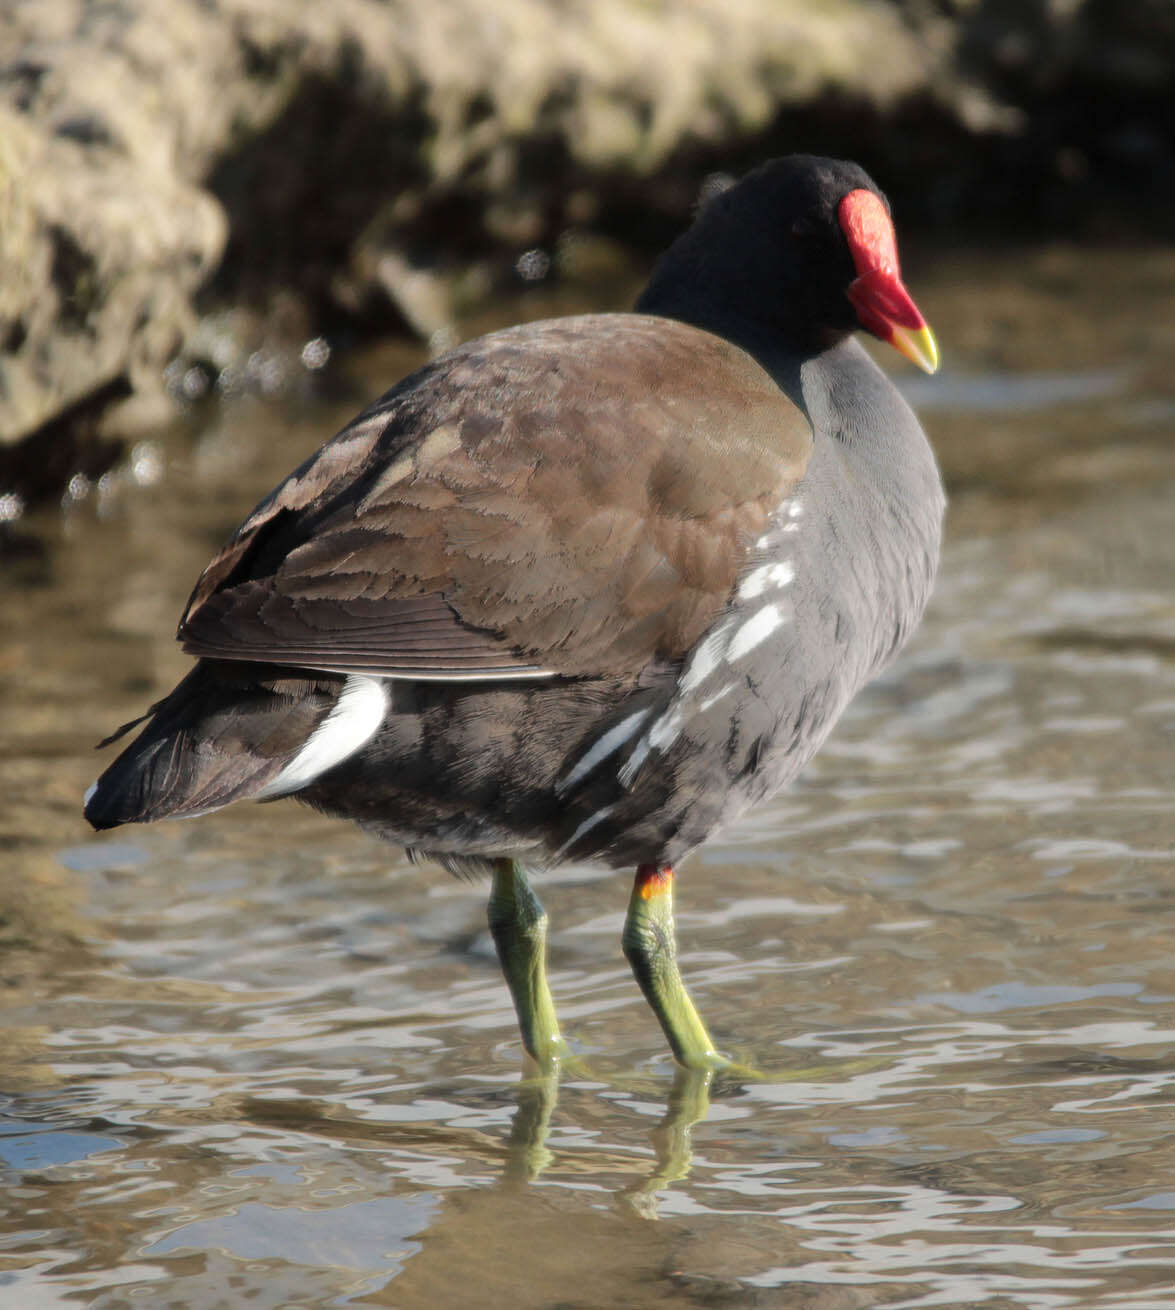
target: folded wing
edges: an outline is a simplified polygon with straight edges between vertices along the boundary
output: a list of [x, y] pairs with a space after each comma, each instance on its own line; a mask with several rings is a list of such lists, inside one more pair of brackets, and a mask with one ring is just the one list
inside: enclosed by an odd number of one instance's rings
[[637, 672], [653, 659], [680, 660], [723, 608], [770, 513], [803, 474], [812, 444], [808, 421], [753, 359], [729, 343], [683, 324], [637, 315], [599, 315], [512, 328], [458, 349], [403, 381], [306, 462], [248, 518], [198, 582], [178, 630], [185, 649], [198, 656], [378, 675], [450, 680]]

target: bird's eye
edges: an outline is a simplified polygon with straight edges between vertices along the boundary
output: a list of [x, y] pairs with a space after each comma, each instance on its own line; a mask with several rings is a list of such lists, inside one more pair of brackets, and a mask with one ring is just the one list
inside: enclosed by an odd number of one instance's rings
[[815, 235], [815, 227], [808, 219], [800, 218], [793, 221], [791, 228], [791, 235], [801, 241], [809, 239]]

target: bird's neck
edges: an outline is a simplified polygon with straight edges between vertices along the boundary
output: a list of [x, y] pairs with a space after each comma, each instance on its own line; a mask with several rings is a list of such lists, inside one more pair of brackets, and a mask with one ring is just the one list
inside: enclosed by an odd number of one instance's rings
[[784, 290], [746, 284], [749, 272], [736, 264], [731, 269], [692, 251], [674, 247], [662, 258], [634, 307], [636, 312], [674, 319], [700, 328], [735, 344], [752, 356], [795, 401], [798, 397], [790, 384], [801, 365], [840, 344], [849, 333], [835, 329], [825, 329], [800, 321], [793, 322], [787, 312], [789, 301]]
[[945, 499], [935, 455], [914, 413], [858, 341], [850, 340], [803, 366], [800, 377], [806, 408], [818, 433], [824, 433], [826, 457], [839, 462], [847, 473], [838, 483], [846, 503], [829, 506], [832, 517], [843, 516], [842, 538], [855, 555], [866, 581], [861, 605], [878, 611], [879, 648], [875, 653], [875, 669], [900, 646], [925, 607], [937, 567]]
[[[835, 330], [822, 331], [790, 326], [784, 318], [767, 318], [752, 311], [756, 301], [730, 296], [730, 287], [712, 288], [703, 280], [684, 284], [670, 274], [659, 276], [659, 269], [634, 305], [636, 312], [677, 320], [711, 333], [748, 353], [795, 402], [800, 402], [798, 379], [803, 364], [840, 344], [850, 334]], [[752, 304], [751, 312], [741, 307]]]

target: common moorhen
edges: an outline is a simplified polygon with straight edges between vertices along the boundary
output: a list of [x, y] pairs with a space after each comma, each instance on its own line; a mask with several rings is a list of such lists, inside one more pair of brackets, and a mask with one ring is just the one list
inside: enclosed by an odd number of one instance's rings
[[711, 201], [660, 261], [633, 312], [570, 317], [510, 328], [461, 345], [403, 380], [306, 461], [252, 512], [197, 582], [177, 635], [198, 662], [86, 796], [86, 816], [96, 828], [201, 814], [239, 800], [292, 796], [458, 872], [490, 874], [489, 920], [529, 1054], [549, 1067], [561, 1046], [545, 972], [545, 915], [523, 871], [570, 859], [637, 868], [622, 946], [680, 1064], [707, 1069], [722, 1062], [679, 977], [672, 919], [673, 866], [717, 829], [788, 782], [820, 746], [853, 694], [902, 646], [922, 614], [936, 569], [944, 498], [933, 454], [914, 414], [851, 333], [860, 325], [930, 372], [938, 366], [935, 339], [902, 284], [888, 203], [858, 165], [797, 155], [766, 164]]

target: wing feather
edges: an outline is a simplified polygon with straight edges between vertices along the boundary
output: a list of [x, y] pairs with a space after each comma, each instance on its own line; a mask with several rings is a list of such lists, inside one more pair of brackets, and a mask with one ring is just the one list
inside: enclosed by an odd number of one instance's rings
[[336, 671], [443, 679], [567, 676], [639, 670], [652, 659], [681, 659], [726, 604], [754, 539], [805, 469], [812, 442], [809, 422], [754, 360], [729, 343], [681, 323], [639, 315], [602, 315], [527, 325], [469, 343], [407, 378], [295, 471], [243, 524], [198, 582], [178, 630], [185, 649], [194, 655]]

